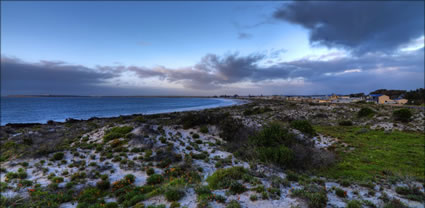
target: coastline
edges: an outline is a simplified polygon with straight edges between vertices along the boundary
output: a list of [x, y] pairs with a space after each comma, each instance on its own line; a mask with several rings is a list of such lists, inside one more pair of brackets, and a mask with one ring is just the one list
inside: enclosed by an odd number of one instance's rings
[[[217, 109], [248, 104], [251, 101], [245, 99], [225, 98], [211, 98], [209, 99], [224, 100], [230, 100], [234, 102], [219, 105], [221, 104], [214, 104], [195, 107], [192, 107], [177, 109], [153, 111], [144, 113], [140, 113], [122, 114], [114, 116], [94, 116], [89, 118], [83, 119], [74, 118], [70, 117], [59, 121], [51, 120], [53, 123], [62, 124], [67, 123], [67, 120], [74, 121], [89, 121], [95, 119], [106, 119], [104, 120], [114, 119], [125, 116], [126, 117], [130, 117], [144, 115], [163, 115], [180, 112], [195, 112], [204, 110], [209, 109]], [[24, 126], [44, 125], [49, 123], [49, 120], [45, 122], [32, 122], [12, 123], [0, 124], [0, 127], [11, 126], [15, 127]], [[1, 122], [1, 117], [0, 120]]]

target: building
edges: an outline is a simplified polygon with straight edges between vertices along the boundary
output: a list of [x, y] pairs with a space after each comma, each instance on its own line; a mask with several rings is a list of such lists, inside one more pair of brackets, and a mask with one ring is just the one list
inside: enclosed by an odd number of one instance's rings
[[389, 96], [380, 94], [371, 94], [370, 97], [372, 99], [368, 100], [376, 103], [379, 104], [400, 104], [402, 105], [407, 103], [409, 101], [406, 99], [400, 98], [393, 100], [391, 100]]
[[407, 103], [409, 101], [407, 99], [400, 98], [393, 100], [398, 104], [399, 104], [403, 105]]
[[380, 104], [384, 104], [390, 102], [391, 100], [389, 96], [380, 94], [371, 94], [370, 96], [372, 101], [377, 103]]

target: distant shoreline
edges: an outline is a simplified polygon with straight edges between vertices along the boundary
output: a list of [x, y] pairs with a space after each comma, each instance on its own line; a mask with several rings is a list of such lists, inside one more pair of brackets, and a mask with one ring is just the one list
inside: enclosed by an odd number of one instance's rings
[[223, 97], [205, 96], [173, 96], [169, 95], [165, 96], [93, 96], [75, 95], [7, 95], [1, 97], [12, 98], [18, 98], [37, 97], [80, 97], [88, 98], [92, 97], [94, 98], [105, 97], [112, 98], [110, 97], [125, 98], [132, 98], [130, 97], [139, 98], [145, 97], [150, 98], [156, 97], [171, 98], [214, 98], [231, 98], [232, 96], [227, 97]]
[[[138, 113], [124, 114], [113, 116], [95, 116], [88, 118], [76, 118], [70, 117], [63, 120], [50, 120], [56, 123], [66, 123], [68, 119], [78, 121], [88, 121], [94, 118], [101, 119], [110, 119], [117, 118], [123, 116], [129, 116], [146, 115], [167, 114], [179, 112], [193, 112], [200, 111], [208, 109], [216, 109], [243, 105], [251, 102], [248, 100], [242, 99], [228, 98], [224, 98], [202, 97], [179, 97], [182, 98], [200, 98], [223, 99], [227, 99], [235, 101], [232, 104], [226, 105], [213, 106], [209, 105], [201, 106], [197, 107], [183, 108], [175, 110], [165, 110], [153, 112], [145, 113]], [[9, 126], [22, 126], [45, 125], [50, 121], [44, 122], [26, 122], [4, 123], [0, 123], [0, 127]], [[180, 98], [178, 97], [161, 97], [164, 98]], [[100, 98], [98, 97], [92, 97], [95, 98]], [[154, 98], [153, 96], [149, 98]], [[84, 97], [86, 98], [90, 96]]]

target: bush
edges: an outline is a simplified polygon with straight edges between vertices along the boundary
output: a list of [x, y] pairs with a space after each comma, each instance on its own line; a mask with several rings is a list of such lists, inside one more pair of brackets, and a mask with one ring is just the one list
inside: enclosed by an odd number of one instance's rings
[[212, 193], [209, 187], [210, 186], [199, 186], [195, 188], [195, 192], [198, 196], [200, 198], [207, 198], [212, 196]]
[[425, 201], [425, 194], [422, 192], [421, 192], [419, 187], [415, 186], [410, 186], [408, 187], [396, 187], [395, 191], [398, 193], [398, 194], [406, 196], [404, 197], [407, 198], [411, 200], [418, 201]]
[[292, 121], [290, 125], [291, 127], [300, 131], [303, 133], [311, 135], [315, 135], [316, 133], [314, 129], [310, 123], [306, 120], [294, 120], [296, 121]]
[[135, 182], [135, 176], [131, 174], [128, 174], [124, 176], [124, 180], [125, 180], [131, 184]]
[[287, 174], [286, 179], [289, 181], [295, 181], [295, 182], [299, 181], [299, 176], [293, 172], [292, 171], [288, 171]]
[[353, 125], [352, 121], [346, 120], [344, 121], [340, 121], [339, 124], [341, 126], [352, 126]]
[[96, 187], [101, 190], [105, 190], [109, 189], [110, 185], [110, 181], [108, 180], [101, 180], [96, 183]]
[[242, 113], [246, 116], [258, 114], [261, 114], [272, 111], [273, 110], [268, 107], [263, 107], [265, 108], [259, 107], [255, 107], [252, 109], [247, 109]]
[[352, 200], [347, 203], [347, 208], [362, 208], [362, 203], [360, 201], [356, 200]]
[[255, 134], [249, 138], [250, 143], [255, 146], [274, 147], [282, 145], [282, 144], [286, 146], [290, 146], [295, 142], [295, 138], [293, 134], [292, 134], [280, 124], [276, 122], [272, 122], [266, 126], [260, 131]]
[[149, 174], [149, 176], [154, 174], [155, 172], [153, 168], [149, 168], [146, 172], [148, 176]]
[[106, 203], [105, 206], [107, 208], [118, 208], [119, 207], [117, 203], [115, 202], [108, 202], [110, 203]]
[[384, 204], [383, 208], [408, 208], [408, 206], [407, 206], [401, 202], [401, 201], [397, 199], [394, 199]]
[[357, 115], [359, 116], [357, 117], [367, 117], [372, 115], [376, 112], [369, 108], [361, 108]]
[[339, 197], [344, 198], [346, 195], [345, 191], [339, 188], [336, 188], [335, 190], [335, 194]]
[[53, 155], [53, 160], [57, 160], [55, 161], [62, 160], [64, 157], [64, 153], [60, 152], [56, 153]]
[[133, 130], [133, 127], [128, 126], [125, 126], [121, 127], [114, 127], [107, 131], [104, 136], [103, 138], [105, 142], [107, 142], [111, 140], [124, 137]]
[[170, 205], [170, 208], [177, 208], [181, 206], [180, 203], [176, 202], [172, 202]]
[[295, 142], [294, 135], [288, 132], [289, 131], [281, 126], [283, 125], [273, 122], [275, 123], [271, 123], [255, 134], [249, 137], [249, 141], [254, 148], [255, 153], [257, 158], [264, 162], [271, 162], [281, 166], [285, 166], [290, 164], [294, 156], [292, 150], [288, 148]]
[[54, 183], [60, 183], [64, 181], [64, 178], [60, 177], [54, 177], [50, 180]]
[[165, 192], [165, 198], [169, 201], [171, 202], [180, 200], [182, 198], [185, 196], [185, 192], [177, 188], [168, 188]]
[[232, 200], [227, 204], [226, 208], [241, 208], [241, 206], [238, 201], [234, 200]]
[[309, 208], [321, 208], [326, 207], [327, 201], [327, 197], [326, 190], [319, 186], [314, 185], [310, 185], [302, 189], [298, 189], [293, 191], [292, 194], [295, 196], [300, 197], [306, 200], [308, 204]]
[[237, 138], [237, 136], [243, 128], [243, 125], [241, 120], [232, 118], [233, 117], [227, 117], [221, 122], [220, 122], [219, 126], [221, 131], [219, 136], [225, 140], [227, 141], [231, 141]]
[[195, 139], [199, 138], [200, 137], [199, 134], [195, 134], [197, 133], [193, 134], [192, 138], [193, 137]]
[[200, 132], [203, 133], [208, 133], [209, 131], [208, 127], [206, 126], [201, 126], [200, 128]]
[[88, 188], [84, 190], [83, 190], [81, 194], [80, 193], [79, 198], [78, 200], [80, 206], [80, 203], [84, 203], [93, 204], [97, 203], [99, 200], [101, 195], [99, 190], [95, 188]]
[[208, 183], [210, 188], [214, 189], [227, 188], [229, 187], [232, 181], [241, 179], [245, 176], [248, 175], [247, 170], [242, 167], [237, 166], [232, 168], [224, 169], [219, 169], [206, 179]]
[[410, 110], [408, 109], [400, 109], [398, 110], [397, 110], [393, 112], [393, 116], [396, 121], [407, 122], [409, 122], [412, 116], [412, 114]]
[[349, 181], [347, 180], [343, 180], [341, 183], [341, 184], [343, 187], [347, 187], [351, 185]]
[[236, 181], [232, 181], [230, 185], [229, 190], [231, 194], [240, 194], [246, 191], [247, 190], [245, 186], [244, 186], [240, 183]]
[[257, 148], [259, 159], [264, 162], [271, 162], [278, 165], [282, 166], [286, 166], [290, 164], [292, 161], [294, 156], [292, 150], [282, 145], [281, 146], [275, 147], [261, 147]]
[[158, 184], [162, 183], [164, 179], [162, 175], [156, 174], [154, 174], [150, 176], [147, 180], [147, 184], [152, 185]]

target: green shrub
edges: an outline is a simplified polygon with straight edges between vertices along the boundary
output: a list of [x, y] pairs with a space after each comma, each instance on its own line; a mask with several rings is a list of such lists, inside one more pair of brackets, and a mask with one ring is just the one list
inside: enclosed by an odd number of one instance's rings
[[170, 205], [170, 208], [177, 208], [181, 206], [180, 203], [176, 202], [172, 202]]
[[226, 208], [241, 208], [241, 206], [238, 201], [234, 200], [231, 200], [226, 206]]
[[185, 196], [185, 192], [180, 189], [176, 188], [168, 188], [165, 192], [165, 197], [168, 201], [172, 202], [173, 201], [177, 201], [184, 197]]
[[345, 208], [362, 208], [362, 203], [360, 201], [356, 200], [352, 200], [347, 203], [347, 207]]
[[156, 174], [151, 175], [148, 179], [147, 177], [147, 184], [152, 185], [158, 184], [162, 183], [164, 179], [162, 175]]
[[394, 111], [393, 114], [394, 119], [397, 121], [405, 122], [409, 122], [412, 116], [412, 112], [408, 109], [401, 109]]
[[110, 202], [105, 204], [105, 208], [118, 208], [118, 206], [119, 208], [118, 203], [114, 202]]
[[62, 177], [56, 177], [58, 176], [54, 177], [50, 180], [54, 183], [60, 183], [64, 181], [64, 178]]
[[211, 188], [214, 189], [228, 188], [230, 185], [232, 181], [241, 179], [246, 175], [248, 171], [242, 167], [237, 166], [232, 168], [224, 169], [219, 169], [206, 179], [206, 180]]
[[399, 186], [398, 188], [397, 186], [395, 190], [398, 194], [406, 196], [404, 197], [407, 198], [411, 200], [418, 201], [425, 201], [425, 195], [424, 193], [420, 191], [420, 188], [416, 186], [402, 187]]
[[201, 126], [200, 128], [200, 132], [203, 133], [208, 133], [209, 131], [208, 127], [206, 126]]
[[146, 175], [150, 175], [149, 176], [154, 174], [155, 172], [156, 171], [152, 168], [148, 168], [150, 169], [147, 169], [146, 173], [148, 174]]
[[196, 133], [191, 136], [195, 139], [196, 139], [200, 137], [198, 133], [197, 135]]
[[294, 156], [292, 150], [282, 145], [281, 146], [273, 147], [258, 147], [257, 149], [258, 155], [260, 160], [264, 162], [271, 162], [278, 165], [283, 166], [289, 165], [292, 161]]
[[292, 121], [290, 125], [291, 127], [300, 131], [303, 133], [311, 135], [315, 135], [316, 133], [314, 129], [310, 123], [306, 120], [294, 120], [296, 121]]
[[342, 121], [340, 121], [339, 124], [341, 126], [352, 126], [353, 125], [352, 121], [346, 120]]
[[339, 197], [344, 198], [346, 195], [345, 191], [339, 188], [336, 188], [335, 190], [335, 194]]
[[26, 168], [27, 166], [28, 168], [29, 164], [28, 162], [23, 162], [19, 164]]
[[109, 189], [110, 185], [110, 181], [106, 179], [107, 180], [101, 180], [96, 183], [96, 187], [101, 190], [105, 190]]
[[270, 162], [280, 166], [286, 166], [291, 164], [294, 158], [294, 154], [290, 148], [296, 141], [294, 135], [292, 134], [279, 123], [273, 122], [266, 126], [260, 131], [249, 137], [249, 141], [252, 147], [253, 147], [254, 157], [259, 159], [264, 162]]
[[55, 161], [62, 160], [64, 157], [64, 153], [62, 152], [58, 152], [53, 155], [53, 160], [57, 160]]
[[307, 201], [309, 208], [321, 208], [326, 207], [327, 201], [327, 197], [326, 190], [319, 186], [315, 185], [311, 185], [307, 186], [302, 189], [297, 189], [292, 192], [292, 195], [303, 198]]
[[22, 180], [19, 182], [22, 186], [27, 187], [32, 186], [33, 182], [29, 180]]
[[80, 203], [83, 203], [94, 204], [98, 202], [101, 196], [101, 194], [99, 190], [95, 188], [88, 188], [84, 190], [80, 193], [78, 200], [80, 206]]
[[357, 115], [359, 116], [357, 117], [367, 117], [372, 115], [376, 112], [371, 109], [366, 107], [365, 108], [361, 108]]
[[133, 130], [133, 127], [128, 126], [125, 126], [121, 127], [114, 127], [107, 131], [104, 136], [103, 138], [105, 142], [107, 142], [111, 140], [124, 137]]
[[131, 174], [128, 174], [124, 176], [124, 180], [128, 181], [130, 183], [134, 183], [135, 181], [135, 176]]
[[351, 185], [349, 181], [347, 180], [343, 180], [342, 182], [341, 180], [341, 184], [343, 187], [347, 187]]
[[261, 114], [272, 111], [273, 110], [268, 107], [263, 107], [265, 108], [259, 107], [255, 107], [251, 109], [247, 109], [242, 113], [246, 116], [258, 114]]
[[279, 123], [275, 122], [272, 122], [263, 128], [262, 130], [251, 136], [249, 138], [250, 143], [255, 146], [272, 147], [274, 147], [282, 145], [288, 146], [292, 145], [295, 141], [295, 138], [293, 134], [292, 134]]
[[287, 174], [286, 179], [289, 181], [295, 181], [295, 182], [299, 181], [299, 176], [295, 173], [291, 171], [288, 171]]
[[198, 200], [199, 200], [201, 205], [204, 204], [208, 205], [208, 200], [210, 200], [213, 196], [211, 191], [209, 187], [207, 186], [199, 186], [195, 188], [195, 192], [198, 196]]
[[401, 202], [401, 201], [397, 199], [393, 199], [388, 202], [384, 204], [383, 208], [408, 208], [408, 206]]
[[240, 183], [236, 181], [232, 181], [230, 185], [229, 190], [231, 194], [240, 194], [246, 191], [247, 190], [245, 186]]
[[219, 135], [222, 138], [227, 141], [232, 141], [236, 139], [240, 139], [238, 137], [243, 129], [244, 126], [241, 120], [230, 117], [226, 117], [224, 120], [219, 123], [219, 127], [221, 131]]

